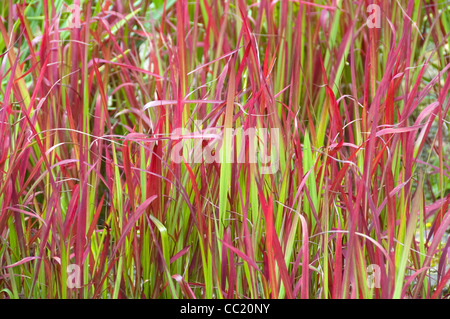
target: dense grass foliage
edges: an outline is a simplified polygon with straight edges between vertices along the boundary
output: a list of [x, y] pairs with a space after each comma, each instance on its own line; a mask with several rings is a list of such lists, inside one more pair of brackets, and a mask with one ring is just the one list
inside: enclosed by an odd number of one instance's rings
[[[0, 0], [0, 298], [448, 298], [450, 277], [450, 209], [449, 67], [450, 6], [448, 1], [428, 0], [304, 0], [242, 0], [74, 1]], [[207, 148], [216, 160], [192, 159], [196, 148]], [[258, 156], [256, 163], [250, 160], [252, 146], [268, 156]], [[380, 6], [379, 29], [372, 8], [371, 3]], [[247, 130], [257, 132], [253, 141]]]

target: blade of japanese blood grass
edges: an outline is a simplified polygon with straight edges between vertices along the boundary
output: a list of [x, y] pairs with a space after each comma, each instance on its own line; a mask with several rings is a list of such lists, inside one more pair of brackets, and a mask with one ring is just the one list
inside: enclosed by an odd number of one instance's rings
[[[275, 260], [276, 260], [282, 282], [280, 289], [286, 292], [287, 298], [294, 299], [292, 288], [292, 283], [289, 276], [286, 264], [284, 258], [284, 254], [275, 229], [273, 222], [273, 218], [272, 216], [271, 224], [272, 222], [273, 235], [272, 239], [273, 241], [273, 245]], [[270, 210], [272, 215], [273, 216], [273, 199], [271, 198]], [[309, 276], [304, 274], [306, 279]], [[309, 289], [306, 283], [306, 289]], [[307, 299], [308, 294], [306, 294]], [[307, 234], [307, 229], [306, 232]]]
[[[251, 224], [251, 232], [248, 225], [256, 220], [259, 225], [261, 220], [257, 214], [251, 214], [251, 211], [258, 211], [258, 197], [255, 193], [256, 188], [254, 179], [250, 177], [252, 173], [251, 166], [244, 175], [243, 173], [243, 180], [242, 185], [246, 185], [244, 187], [247, 200], [245, 204], [241, 207], [242, 213], [242, 226], [243, 246], [247, 254], [254, 257], [254, 246], [252, 243], [260, 238], [257, 224]], [[251, 298], [256, 298], [258, 289], [257, 286], [257, 273], [254, 269], [250, 269], [248, 264], [244, 263], [244, 271], [248, 279]], [[248, 168], [251, 165], [247, 164]], [[252, 232], [254, 235], [250, 235]]]
[[132, 208], [132, 210], [134, 210], [135, 200], [135, 190], [133, 182], [133, 176], [131, 170], [130, 156], [129, 151], [129, 147], [127, 142], [124, 142], [123, 147], [122, 145], [123, 163], [124, 169], [125, 171], [126, 183], [128, 187], [128, 194], [130, 198], [130, 204]]
[[[317, 188], [316, 183], [315, 174], [309, 174], [306, 184], [314, 207], [311, 208], [308, 200], [305, 193], [304, 198], [305, 212], [309, 218], [311, 222], [311, 229], [314, 230], [316, 223], [315, 219], [313, 216], [312, 209], [318, 212], [319, 206], [317, 194]], [[305, 132], [303, 148], [303, 162], [302, 164], [303, 168], [303, 172], [309, 172], [310, 170], [314, 171], [314, 163], [312, 149], [310, 142], [309, 133]]]
[[[330, 295], [329, 284], [329, 276], [330, 272], [329, 269], [330, 265], [329, 260], [329, 241], [330, 241], [328, 232], [321, 238], [321, 246], [320, 248], [324, 257], [323, 260], [323, 292], [322, 294], [324, 299], [328, 299]], [[325, 190], [324, 193], [322, 213], [321, 219], [321, 228], [328, 230], [330, 227], [329, 223], [330, 215], [330, 207], [329, 203], [331, 203], [329, 199], [329, 183], [330, 182], [326, 181], [324, 186]], [[322, 178], [323, 181], [323, 175]]]
[[[223, 238], [224, 227], [227, 226], [226, 217], [228, 198], [228, 193], [231, 182], [231, 156], [232, 138], [231, 134], [233, 123], [233, 117], [235, 94], [235, 82], [234, 57], [232, 57], [229, 62], [229, 73], [228, 86], [227, 99], [224, 119], [223, 138], [222, 146], [220, 152], [221, 164], [220, 171], [219, 194], [219, 220], [218, 231], [219, 229], [218, 237]], [[221, 245], [219, 240], [219, 242], [219, 252]]]
[[173, 256], [170, 259], [170, 264], [174, 263], [174, 262], [182, 256], [189, 252], [189, 251], [191, 247], [192, 246], [188, 246], [184, 248], [177, 253]]
[[343, 139], [343, 128], [339, 107], [336, 100], [335, 95], [328, 85], [325, 88], [329, 101], [330, 107], [329, 105], [328, 110], [330, 110], [330, 116], [332, 121], [331, 130], [331, 136], [333, 139], [339, 135], [341, 140]]
[[300, 213], [296, 212], [296, 216], [300, 218], [302, 226], [302, 233], [303, 239], [302, 244], [303, 250], [302, 255], [302, 274], [301, 278], [302, 282], [301, 293], [301, 299], [309, 299], [309, 239], [307, 223], [306, 219]]
[[[220, 279], [221, 287], [226, 287], [226, 282], [228, 276], [229, 285], [229, 289], [230, 289], [232, 284], [229, 276], [227, 267], [231, 262], [232, 261], [228, 259], [229, 254], [227, 254], [227, 249], [224, 247], [222, 247], [222, 251], [218, 252], [222, 254], [222, 262], [220, 266], [221, 268], [221, 277]], [[230, 229], [228, 226], [225, 230], [223, 241], [228, 242], [230, 245], [231, 243]], [[233, 292], [229, 290], [228, 295], [228, 296]], [[230, 258], [233, 258], [232, 254]], [[231, 263], [230, 265], [231, 268]]]
[[186, 74], [189, 75], [190, 75], [200, 70], [205, 67], [214, 63], [218, 61], [233, 55], [239, 51], [243, 46], [239, 47], [239, 48], [225, 54], [213, 60], [203, 64], [197, 67], [193, 70]]
[[[121, 180], [121, 176], [118, 165], [113, 165], [113, 163], [118, 163], [117, 157], [116, 146], [113, 142], [111, 146], [113, 158], [112, 162], [109, 156], [109, 152], [106, 153], [106, 157], [107, 159], [106, 163], [111, 164], [109, 169], [114, 171], [114, 179], [110, 178], [113, 180], [113, 188], [114, 188], [112, 200], [114, 208], [113, 213], [109, 217], [112, 221], [111, 227], [114, 233], [120, 234], [123, 227], [123, 223], [124, 217], [120, 214], [124, 214], [123, 209], [122, 184]], [[123, 257], [121, 254], [118, 259], [117, 270], [117, 274], [115, 282], [114, 289], [112, 297], [114, 299], [118, 299], [119, 290], [122, 277]], [[118, 226], [116, 221], [118, 218]], [[108, 266], [111, 268], [113, 265]]]
[[[179, 72], [178, 77], [178, 98], [180, 101], [185, 98], [187, 91], [187, 68], [186, 64], [187, 60], [186, 58], [185, 27], [186, 22], [185, 21], [185, 11], [187, 4], [187, 0], [178, 0], [176, 5], [177, 25], [177, 35], [178, 71]], [[177, 118], [178, 123], [177, 127], [185, 127], [181, 125], [187, 125], [187, 122], [190, 116], [188, 108], [184, 106], [183, 102], [178, 102], [178, 112], [181, 112], [181, 118]]]
[[[335, 299], [339, 299], [341, 298], [342, 286], [342, 266], [343, 268], [342, 259], [342, 234], [343, 233], [339, 232], [336, 235], [336, 245], [334, 265], [333, 275], [332, 290], [332, 298]], [[338, 226], [339, 226], [338, 230], [340, 230], [340, 223], [338, 220]]]
[[406, 226], [407, 216], [401, 217], [401, 226], [399, 232], [400, 240], [404, 239], [403, 241], [403, 245], [398, 244], [396, 251], [400, 252], [396, 258], [400, 257], [400, 262], [397, 269], [396, 273], [395, 288], [393, 296], [394, 299], [399, 299], [401, 296], [403, 286], [403, 282], [407, 266], [408, 258], [410, 254], [410, 249], [413, 238], [416, 228], [419, 211], [423, 209], [423, 180], [421, 176], [417, 187], [417, 191], [414, 197], [409, 216], [408, 224], [406, 229], [406, 233], [403, 238], [404, 227]]
[[[166, 274], [166, 278], [169, 284], [169, 287], [173, 298], [178, 299], [178, 297], [170, 272], [170, 266], [169, 243], [167, 231], [166, 227], [157, 219], [152, 215], [146, 215], [147, 221], [149, 217], [153, 223], [154, 223], [160, 232], [162, 243], [162, 251], [164, 263], [164, 269]], [[156, 239], [154, 235], [153, 230], [150, 225], [151, 232], [156, 242]]]
[[97, 225], [98, 220], [101, 213], [105, 196], [105, 194], [103, 194], [103, 195], [100, 200], [100, 201], [97, 206], [96, 212], [91, 221], [89, 229], [87, 233], [87, 238], [91, 238], [92, 234], [93, 234], [95, 229]]
[[43, 223], [45, 226], [45, 221], [38, 215], [31, 212], [29, 212], [25, 210], [20, 209], [9, 206], [10, 207], [6, 207], [6, 210], [14, 211], [15, 212], [30, 216], [37, 219]]
[[271, 296], [274, 300], [278, 298], [278, 289], [276, 272], [275, 267], [275, 262], [273, 254], [273, 239], [272, 241], [273, 233], [273, 228], [269, 226], [271, 226], [271, 221], [273, 218], [273, 216], [270, 216], [267, 211], [268, 209], [264, 194], [262, 189], [260, 183], [257, 183], [258, 187], [258, 193], [260, 202], [266, 221], [266, 251], [265, 253], [267, 257], [267, 263], [269, 268], [268, 273], [270, 283], [271, 291]]
[[286, 292], [287, 298], [292, 299], [294, 298], [292, 288], [292, 284], [289, 277], [281, 246], [273, 222], [273, 195], [272, 193], [267, 203], [260, 181], [257, 181], [258, 193], [262, 209], [266, 222], [266, 252], [268, 260], [269, 270], [269, 275], [271, 290], [271, 296], [275, 299], [279, 298], [279, 289], [277, 271], [277, 265], [280, 272], [280, 276], [282, 280], [283, 287]]
[[9, 264], [3, 267], [4, 269], [8, 269], [9, 268], [19, 266], [23, 264], [31, 261], [37, 259], [41, 258], [39, 257], [32, 256], [30, 257], [26, 257], [23, 259], [13, 264]]
[[[77, 225], [76, 248], [75, 258], [76, 262], [81, 268], [82, 283], [83, 289], [79, 291], [81, 298], [88, 298], [88, 292], [89, 268], [89, 263], [85, 262], [85, 258], [83, 254], [86, 248], [85, 245], [87, 244], [86, 233], [92, 207], [89, 204], [89, 194], [88, 187], [89, 179], [88, 164], [91, 156], [89, 151], [90, 139], [89, 135], [83, 135], [81, 142], [79, 169], [80, 179], [80, 202], [77, 215]], [[82, 67], [81, 72], [81, 86], [83, 90], [82, 99], [83, 106], [82, 111], [82, 132], [90, 132], [89, 87], [88, 75], [89, 71], [88, 66], [89, 46], [85, 45], [84, 50], [81, 56], [81, 63]], [[89, 31], [91, 12], [91, 1], [88, 1], [87, 9], [85, 14], [84, 37], [84, 42], [89, 43], [90, 32]]]

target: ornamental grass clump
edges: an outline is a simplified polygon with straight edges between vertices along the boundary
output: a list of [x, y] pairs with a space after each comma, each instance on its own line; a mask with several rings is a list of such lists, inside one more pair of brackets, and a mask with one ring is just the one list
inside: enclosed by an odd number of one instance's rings
[[126, 1], [100, 0], [0, 1], [0, 298], [368, 298], [448, 298], [450, 277], [450, 204], [449, 67], [450, 4], [446, 1], [366, 0], [349, 1], [337, 0], [297, 1], [204, 0]]

